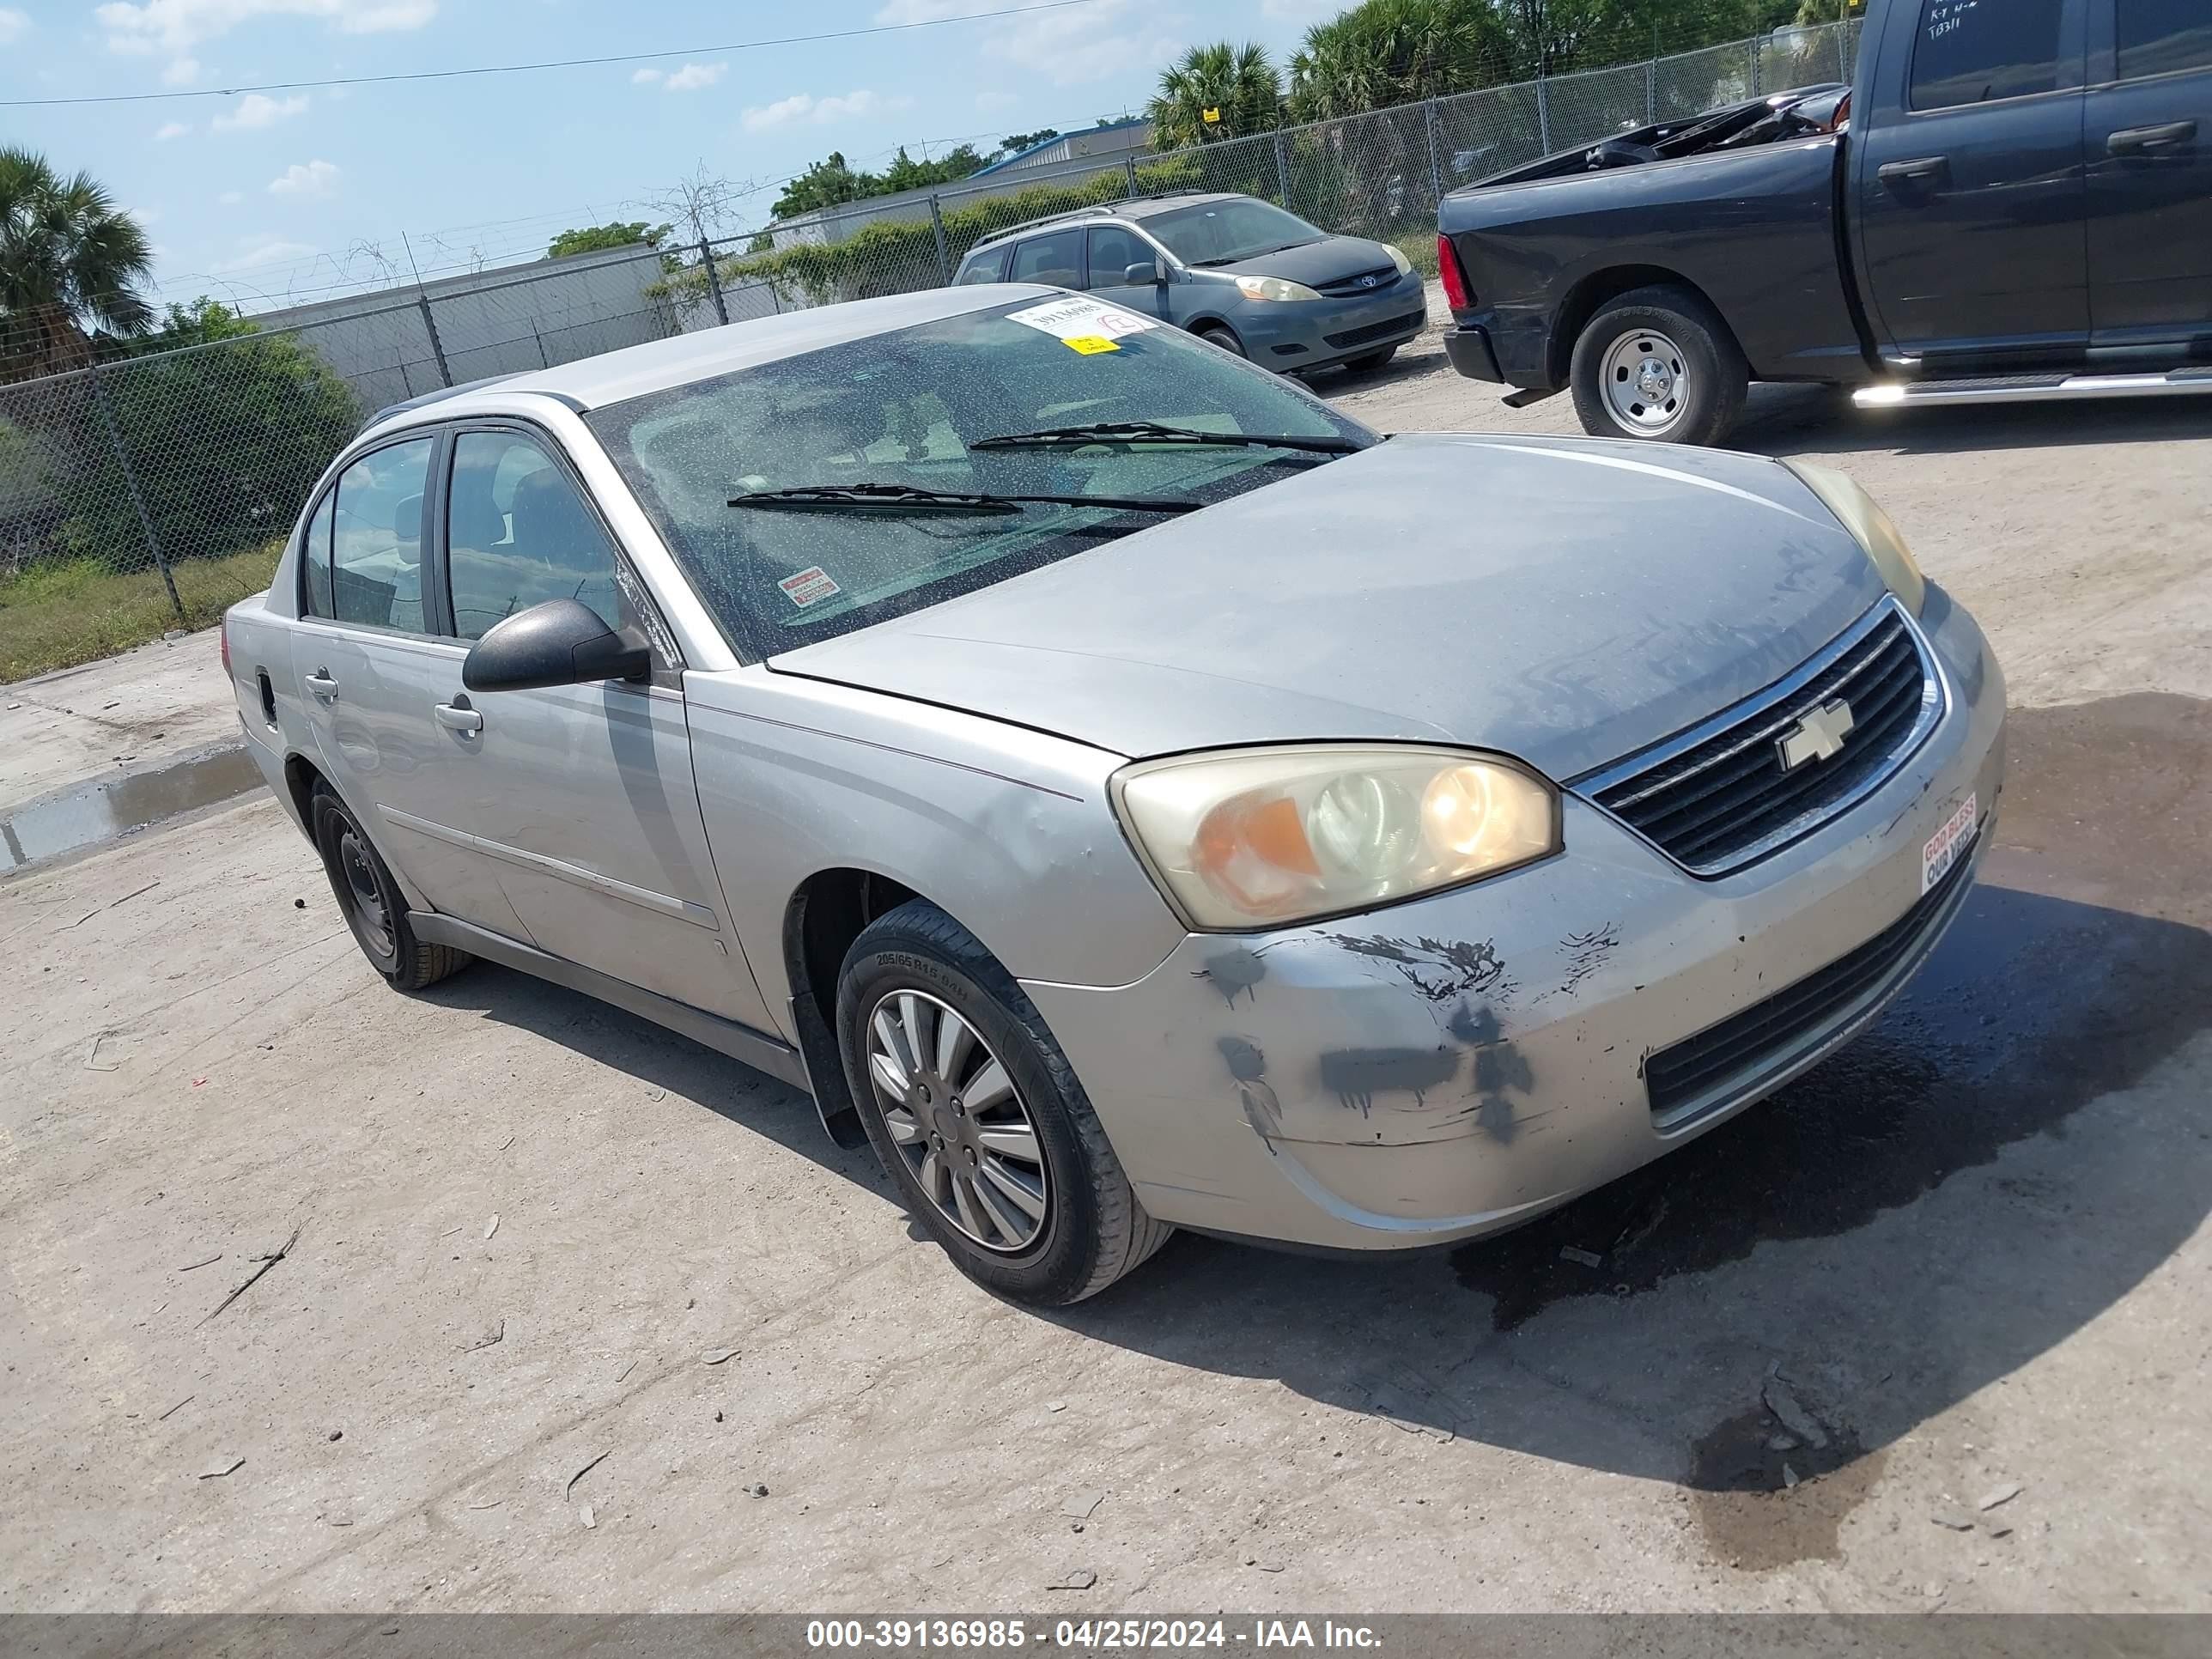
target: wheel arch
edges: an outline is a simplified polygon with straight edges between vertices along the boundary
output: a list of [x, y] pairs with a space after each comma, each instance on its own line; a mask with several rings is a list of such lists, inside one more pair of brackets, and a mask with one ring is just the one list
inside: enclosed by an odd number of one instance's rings
[[783, 964], [790, 990], [794, 1032], [825, 1130], [840, 1147], [858, 1147], [867, 1139], [845, 1076], [834, 1022], [837, 985], [847, 952], [861, 931], [877, 917], [912, 899], [927, 897], [896, 878], [866, 867], [843, 865], [818, 869], [801, 881], [786, 902], [781, 934]]
[[1701, 285], [1674, 268], [1653, 264], [1620, 264], [1590, 272], [1577, 280], [1561, 305], [1549, 342], [1547, 371], [1555, 387], [1569, 385], [1573, 350], [1585, 329], [1601, 307], [1623, 295], [1646, 287], [1674, 287], [1692, 295], [1711, 312], [1741, 353], [1741, 343], [1724, 313]]

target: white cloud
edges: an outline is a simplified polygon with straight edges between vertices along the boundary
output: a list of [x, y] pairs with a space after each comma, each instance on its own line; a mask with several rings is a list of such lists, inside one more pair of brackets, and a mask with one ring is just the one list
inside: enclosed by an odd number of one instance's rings
[[827, 96], [818, 100], [805, 93], [796, 94], [764, 107], [747, 108], [740, 119], [748, 131], [761, 131], [802, 121], [820, 125], [906, 108], [913, 100], [902, 97], [886, 100], [870, 89], [858, 89], [848, 94]]
[[243, 201], [243, 193], [235, 190], [222, 191], [217, 198], [218, 204], [225, 205], [236, 205]]
[[0, 8], [0, 46], [8, 45], [30, 31], [33, 27], [33, 21], [25, 12], [9, 8]]
[[297, 94], [277, 100], [258, 93], [246, 94], [232, 110], [215, 117], [210, 125], [216, 131], [262, 130], [305, 112], [311, 100], [306, 94]]
[[436, 0], [143, 0], [141, 4], [122, 1], [98, 5], [94, 11], [112, 50], [125, 52], [166, 52], [182, 55], [198, 44], [264, 17], [295, 17], [321, 20], [343, 33], [367, 33], [405, 31], [424, 27], [437, 13]]
[[632, 84], [649, 84], [657, 82], [663, 78], [663, 71], [654, 68], [646, 67], [636, 70], [631, 77]]
[[210, 272], [219, 274], [240, 271], [264, 265], [295, 261], [312, 256], [317, 252], [313, 246], [275, 237], [242, 238], [240, 253], [233, 258], [210, 265]]
[[720, 80], [726, 72], [727, 64], [696, 64], [686, 62], [681, 68], [667, 76], [665, 82], [665, 89], [671, 92], [683, 92], [701, 89], [713, 85]]
[[192, 129], [188, 123], [173, 121], [164, 125], [155, 132], [154, 137], [156, 142], [167, 143], [188, 134]]
[[[1013, 65], [1025, 76], [1061, 86], [1156, 70], [1182, 51], [1184, 40], [1175, 32], [1185, 20], [1172, 13], [1163, 14], [1148, 0], [1091, 0], [1091, 3], [1000, 20], [983, 39], [982, 53]], [[878, 24], [909, 24], [944, 21], [975, 13], [975, 0], [889, 0], [873, 15]]]
[[341, 169], [326, 161], [317, 159], [304, 164], [294, 164], [266, 186], [269, 194], [319, 200], [335, 192]]
[[202, 66], [197, 58], [188, 56], [176, 58], [165, 68], [161, 77], [163, 83], [173, 87], [191, 85], [201, 77]]

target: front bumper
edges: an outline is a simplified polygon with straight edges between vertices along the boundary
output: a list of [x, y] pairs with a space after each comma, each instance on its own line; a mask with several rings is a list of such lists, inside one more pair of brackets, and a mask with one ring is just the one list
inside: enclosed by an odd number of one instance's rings
[[1986, 848], [2002, 777], [2003, 681], [1972, 619], [1932, 586], [1922, 623], [1948, 702], [1934, 732], [1883, 785], [1805, 839], [1725, 878], [1697, 879], [1591, 804], [1567, 796], [1563, 855], [1484, 884], [1362, 915], [1259, 936], [1188, 936], [1154, 972], [1125, 987], [1024, 984], [1073, 1064], [1140, 1200], [1158, 1219], [1206, 1230], [1322, 1249], [1367, 1250], [1429, 1246], [1511, 1226], [1618, 1176], [1728, 1119], [1834, 1050], [1872, 1020], [1934, 947], [1964, 896], [1935, 905], [1865, 989], [1717, 1088], [1695, 1111], [1654, 1118], [1644, 1060], [1804, 980], [1891, 930], [1922, 900], [1922, 846], [1972, 793], [1979, 811], [1972, 859]]
[[1418, 335], [1427, 321], [1425, 292], [1419, 276], [1411, 274], [1369, 295], [1286, 302], [1241, 301], [1231, 320], [1249, 359], [1262, 366], [1285, 372], [1328, 367], [1393, 348]]

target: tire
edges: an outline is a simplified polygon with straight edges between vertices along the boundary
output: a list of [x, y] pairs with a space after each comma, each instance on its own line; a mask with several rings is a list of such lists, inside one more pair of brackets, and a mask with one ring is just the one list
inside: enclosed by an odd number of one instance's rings
[[1225, 325], [1216, 324], [1200, 325], [1193, 331], [1196, 337], [1241, 358], [1249, 356], [1236, 334]]
[[468, 966], [475, 958], [457, 948], [421, 942], [409, 926], [407, 904], [386, 865], [350, 811], [326, 784], [317, 785], [309, 807], [315, 841], [341, 912], [368, 963], [395, 988], [407, 993], [421, 990]]
[[1571, 382], [1575, 408], [1586, 433], [1596, 436], [1695, 445], [1716, 445], [1728, 434], [1741, 412], [1749, 383], [1748, 367], [1730, 331], [1711, 306], [1697, 294], [1675, 286], [1652, 286], [1625, 293], [1601, 307], [1577, 337], [1571, 358]]
[[[863, 929], [848, 952], [839, 979], [836, 1019], [845, 1073], [872, 1146], [909, 1212], [964, 1273], [991, 1291], [1030, 1307], [1061, 1307], [1097, 1294], [1149, 1258], [1173, 1231], [1143, 1212], [1066, 1058], [1021, 988], [972, 935], [943, 911], [918, 898], [883, 915]], [[973, 1039], [939, 1069], [946, 1013]], [[908, 1086], [895, 1092], [878, 1057], [888, 1057]], [[995, 1096], [969, 1114], [962, 1091]], [[1043, 1213], [1016, 1203], [1010, 1178]], [[934, 1194], [924, 1183], [931, 1158], [938, 1158]], [[1008, 1089], [1000, 1093], [988, 1075], [994, 1063]]]
[[1387, 366], [1401, 349], [1397, 344], [1383, 349], [1347, 360], [1344, 367], [1350, 372], [1363, 374], [1376, 372]]

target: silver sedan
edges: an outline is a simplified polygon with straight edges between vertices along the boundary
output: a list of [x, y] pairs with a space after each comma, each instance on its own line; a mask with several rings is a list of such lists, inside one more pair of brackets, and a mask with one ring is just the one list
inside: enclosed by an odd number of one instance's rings
[[966, 1273], [1040, 1305], [1088, 1297], [1139, 1264], [1176, 1227], [1351, 1252], [1430, 1245], [1510, 1227], [1685, 1143], [1817, 1062], [1875, 1018], [1932, 948], [1962, 903], [2002, 787], [2002, 681], [1974, 621], [1919, 570], [1881, 510], [1844, 477], [1745, 456], [1574, 440], [1371, 434], [1304, 392], [1149, 318], [1059, 290], [973, 285], [743, 324], [417, 402], [373, 420], [308, 499], [271, 587], [226, 618], [224, 647], [252, 752], [326, 864], [336, 902], [376, 970], [412, 992], [481, 957], [590, 992], [810, 1091], [831, 1137], [872, 1142], [902, 1200]]

